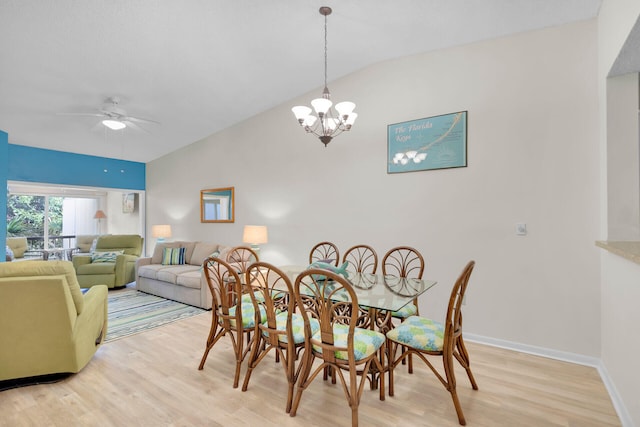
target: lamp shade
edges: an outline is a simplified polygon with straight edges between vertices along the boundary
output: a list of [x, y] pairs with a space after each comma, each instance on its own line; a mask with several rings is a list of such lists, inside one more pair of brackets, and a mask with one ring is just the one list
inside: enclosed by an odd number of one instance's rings
[[157, 238], [170, 238], [172, 234], [170, 225], [153, 225], [152, 228], [152, 237]]
[[104, 219], [106, 218], [106, 214], [101, 210], [97, 210], [94, 216], [94, 219]]
[[243, 238], [243, 242], [255, 245], [268, 243], [268, 234], [266, 226], [247, 225], [244, 227]]

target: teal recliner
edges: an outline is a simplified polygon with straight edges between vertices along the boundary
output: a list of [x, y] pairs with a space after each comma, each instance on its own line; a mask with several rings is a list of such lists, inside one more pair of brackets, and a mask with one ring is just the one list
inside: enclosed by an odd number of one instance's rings
[[98, 237], [95, 250], [91, 255], [84, 255], [74, 256], [72, 260], [80, 287], [87, 288], [96, 285], [104, 284], [109, 288], [122, 287], [135, 280], [135, 263], [142, 253], [144, 239], [138, 235], [106, 235]]

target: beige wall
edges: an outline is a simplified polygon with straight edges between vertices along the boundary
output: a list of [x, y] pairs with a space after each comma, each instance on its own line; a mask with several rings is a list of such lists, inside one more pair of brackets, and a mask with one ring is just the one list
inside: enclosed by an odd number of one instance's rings
[[[352, 132], [340, 136], [327, 147], [298, 128], [289, 108], [319, 95], [319, 89], [148, 164], [147, 169], [148, 228], [153, 223], [172, 223], [175, 239], [197, 239], [239, 244], [244, 224], [267, 224], [270, 242], [262, 247], [262, 259], [278, 264], [305, 263], [312, 244], [325, 239], [336, 242], [343, 250], [354, 244], [369, 243], [381, 254], [397, 244], [417, 246], [427, 260], [426, 277], [440, 281], [437, 287], [421, 298], [421, 311], [440, 318], [453, 281], [469, 258], [477, 261], [465, 308], [466, 332], [591, 356], [599, 356], [599, 254], [594, 245], [599, 227], [598, 188], [597, 32], [595, 20], [389, 61], [365, 69], [329, 84], [335, 101], [353, 100], [360, 115]], [[389, 124], [468, 109], [468, 168], [388, 175], [386, 171], [386, 128]], [[236, 186], [236, 222], [232, 224], [200, 224], [198, 198], [200, 189]], [[524, 237], [515, 235], [515, 223], [526, 222], [530, 233]]]
[[[637, 306], [640, 299], [640, 266], [602, 250], [601, 255], [601, 313], [602, 345], [601, 356], [605, 371], [611, 382], [610, 390], [615, 402], [620, 401], [618, 410], [625, 426], [640, 425], [640, 370], [636, 369], [637, 356], [640, 352], [640, 337], [637, 332], [640, 321], [640, 315]], [[640, 3], [636, 0], [604, 0], [598, 19], [599, 73], [598, 79], [600, 99], [604, 100], [608, 98], [606, 78], [628, 35], [640, 16]], [[633, 193], [638, 177], [626, 184], [622, 183], [617, 187], [607, 180], [607, 176], [617, 179], [620, 175], [615, 176], [617, 170], [624, 171], [630, 165], [617, 163], [617, 159], [607, 158], [607, 152], [616, 141], [608, 141], [607, 135], [617, 135], [616, 131], [607, 129], [606, 123], [613, 123], [609, 116], [616, 111], [607, 112], [607, 103], [600, 102], [600, 121], [603, 125], [600, 131], [600, 144], [602, 172], [601, 177], [601, 211], [603, 215], [601, 223], [602, 239], [615, 238], [607, 235], [607, 226], [616, 225], [616, 218], [608, 218], [606, 212], [611, 209], [607, 200], [622, 200], [626, 191], [631, 199], [637, 200], [638, 195]], [[637, 135], [631, 135], [632, 129], [627, 136], [630, 145], [626, 148], [632, 152], [638, 149]], [[627, 76], [622, 78], [634, 82], [635, 76]], [[615, 194], [608, 194], [607, 187], [612, 191], [620, 191]]]
[[[108, 191], [106, 199], [106, 204], [107, 208], [106, 213], [107, 217], [103, 226], [102, 232], [112, 234], [143, 234], [145, 226], [144, 221], [144, 193], [131, 191]], [[123, 197], [124, 193], [136, 193], [136, 207], [134, 213], [124, 213], [122, 209]]]

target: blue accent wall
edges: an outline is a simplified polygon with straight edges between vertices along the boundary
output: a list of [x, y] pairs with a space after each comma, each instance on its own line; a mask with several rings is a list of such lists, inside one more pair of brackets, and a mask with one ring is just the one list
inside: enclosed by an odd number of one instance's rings
[[135, 190], [145, 190], [145, 183], [146, 165], [143, 163], [93, 156], [8, 144], [8, 170], [4, 181], [9, 180], [54, 184], [86, 186]]
[[[8, 162], [8, 134], [0, 130], [0, 218], [6, 218], [7, 200], [7, 184]], [[6, 242], [6, 220], [4, 221], [0, 221], [0, 242]], [[2, 256], [0, 262], [4, 262], [6, 257]]]
[[[0, 129], [0, 218], [6, 218], [7, 200], [7, 180], [52, 184], [71, 185], [145, 191], [146, 173], [146, 164], [142, 163], [36, 148], [11, 144], [8, 143], [8, 134]], [[6, 241], [6, 220], [0, 220], [0, 242]], [[0, 262], [6, 261], [3, 255]]]

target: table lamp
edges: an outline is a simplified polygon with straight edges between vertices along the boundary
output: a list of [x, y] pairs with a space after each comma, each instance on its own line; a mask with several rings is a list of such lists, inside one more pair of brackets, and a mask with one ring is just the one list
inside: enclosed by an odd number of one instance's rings
[[244, 227], [243, 238], [243, 242], [250, 244], [252, 249], [258, 253], [260, 249], [258, 245], [268, 243], [268, 232], [266, 226], [247, 225]]
[[171, 227], [172, 226], [164, 224], [166, 225], [153, 225], [152, 228], [152, 237], [157, 238], [157, 243], [163, 242], [166, 238], [170, 238], [172, 233], [171, 232]]

